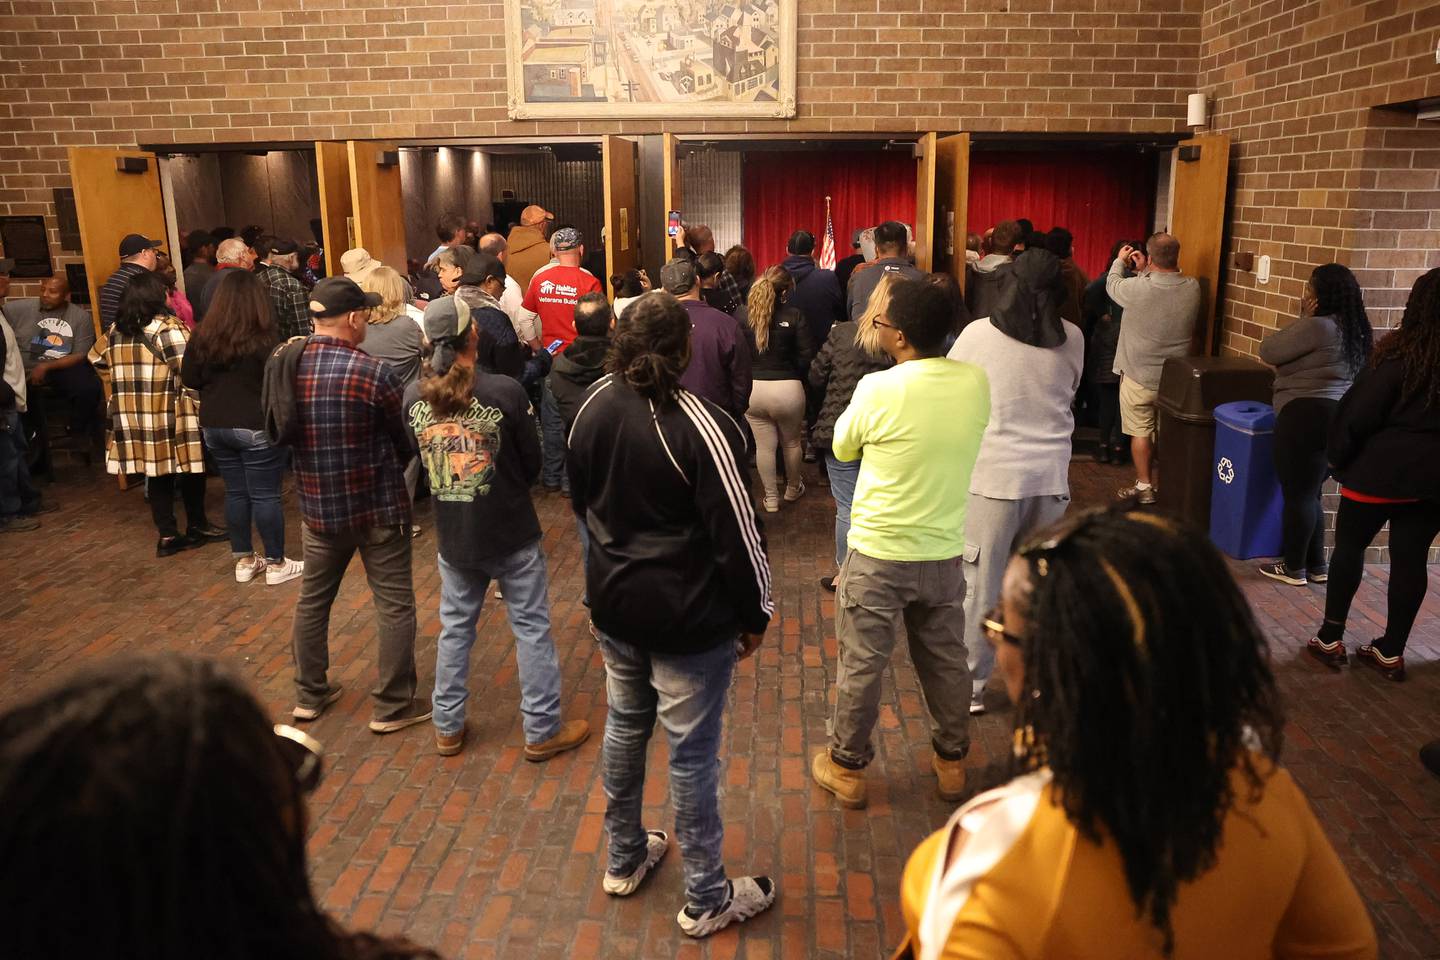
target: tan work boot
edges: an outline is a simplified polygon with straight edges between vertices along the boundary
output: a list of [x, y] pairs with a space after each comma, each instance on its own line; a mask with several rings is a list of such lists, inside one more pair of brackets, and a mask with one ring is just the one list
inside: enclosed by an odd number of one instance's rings
[[442, 756], [453, 756], [458, 754], [462, 751], [465, 738], [465, 729], [463, 726], [460, 731], [453, 734], [444, 734], [436, 733], [436, 749], [438, 754]]
[[812, 761], [812, 777], [818, 785], [835, 796], [839, 803], [846, 808], [857, 809], [865, 807], [867, 802], [867, 789], [863, 771], [850, 769], [840, 765], [833, 760], [828, 749], [816, 754]]
[[536, 744], [527, 744], [524, 749], [525, 760], [533, 762], [542, 762], [566, 751], [576, 748], [585, 742], [590, 737], [590, 728], [586, 720], [572, 720], [564, 723], [559, 732], [547, 740]]
[[932, 757], [932, 769], [937, 776], [939, 797], [947, 801], [958, 801], [964, 796], [966, 784], [966, 773], [963, 760], [946, 760], [937, 755]]

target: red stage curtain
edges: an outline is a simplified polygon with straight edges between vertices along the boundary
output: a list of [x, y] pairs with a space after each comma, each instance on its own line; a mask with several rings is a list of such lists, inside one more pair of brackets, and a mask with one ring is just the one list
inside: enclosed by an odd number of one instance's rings
[[1055, 151], [973, 152], [971, 156], [968, 230], [980, 234], [1004, 219], [1029, 218], [1038, 231], [1061, 225], [1075, 234], [1074, 255], [1077, 264], [1092, 278], [1109, 267], [1107, 260], [1112, 244], [1121, 239], [1145, 239], [1151, 232], [1157, 173], [1155, 155], [1128, 151]]
[[795, 230], [806, 229], [816, 235], [818, 252], [825, 225], [825, 197], [830, 195], [837, 261], [851, 254], [850, 239], [852, 232], [892, 219], [914, 225], [916, 206], [916, 163], [907, 151], [796, 152], [790, 151], [747, 152], [744, 156], [743, 191], [743, 241], [752, 253], [759, 271], [784, 259], [786, 241]]

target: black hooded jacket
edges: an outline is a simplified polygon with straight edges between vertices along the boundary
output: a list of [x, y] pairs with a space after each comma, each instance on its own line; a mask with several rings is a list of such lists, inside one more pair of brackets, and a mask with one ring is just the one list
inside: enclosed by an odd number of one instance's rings
[[567, 430], [572, 426], [588, 389], [604, 374], [604, 366], [610, 343], [609, 337], [580, 336], [554, 360], [548, 380], [559, 411]]
[[809, 255], [790, 255], [782, 263], [782, 267], [793, 277], [796, 286], [786, 303], [802, 312], [808, 323], [808, 330], [814, 343], [823, 343], [832, 325], [845, 319], [845, 305], [843, 293], [834, 272], [820, 269]]
[[588, 390], [569, 434], [568, 471], [573, 509], [587, 529], [590, 545], [585, 577], [594, 625], [610, 637], [654, 652], [694, 654], [737, 640], [742, 633], [763, 633], [774, 611], [765, 538], [750, 496], [745, 435], [732, 417], [715, 404], [682, 388], [674, 402], [659, 407], [612, 375], [606, 375]]

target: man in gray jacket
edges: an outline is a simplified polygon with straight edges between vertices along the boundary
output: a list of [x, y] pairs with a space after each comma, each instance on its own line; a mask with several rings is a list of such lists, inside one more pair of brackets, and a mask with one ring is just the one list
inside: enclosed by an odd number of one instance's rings
[[[1113, 371], [1121, 376], [1120, 399], [1122, 429], [1131, 439], [1131, 450], [1138, 477], [1134, 485], [1118, 491], [1121, 499], [1135, 498], [1142, 504], [1154, 504], [1156, 497], [1151, 466], [1154, 452], [1156, 416], [1155, 407], [1164, 360], [1188, 354], [1199, 313], [1201, 293], [1197, 279], [1182, 276], [1178, 266], [1179, 240], [1164, 232], [1149, 237], [1144, 253], [1126, 245], [1119, 252], [1107, 275], [1106, 290], [1110, 298], [1124, 309], [1125, 322], [1121, 329]], [[1127, 262], [1133, 263], [1139, 274], [1129, 278], [1123, 276]]]
[[922, 279], [924, 274], [917, 269], [908, 256], [909, 248], [909, 232], [907, 226], [895, 221], [886, 221], [875, 228], [874, 237], [877, 257], [875, 261], [857, 269], [850, 278], [848, 296], [848, 314], [850, 320], [858, 320], [867, 307], [871, 293], [885, 274], [895, 274], [904, 279]]

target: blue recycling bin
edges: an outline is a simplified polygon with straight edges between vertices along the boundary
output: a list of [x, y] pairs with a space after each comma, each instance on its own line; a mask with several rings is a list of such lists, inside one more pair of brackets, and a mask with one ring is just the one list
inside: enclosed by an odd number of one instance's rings
[[1274, 464], [1274, 445], [1275, 411], [1269, 404], [1252, 401], [1242, 401], [1218, 405], [1214, 410], [1216, 429], [1210, 524], [1211, 538], [1219, 549], [1235, 559], [1280, 556], [1282, 551], [1282, 515], [1283, 499]]

